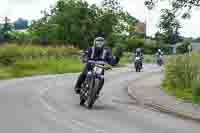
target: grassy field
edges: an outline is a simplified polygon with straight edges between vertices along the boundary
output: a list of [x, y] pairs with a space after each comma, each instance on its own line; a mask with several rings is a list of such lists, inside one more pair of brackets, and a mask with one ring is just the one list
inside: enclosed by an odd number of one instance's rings
[[195, 103], [200, 104], [200, 64], [199, 60], [200, 58], [200, 54], [196, 53], [195, 53], [190, 56], [186, 55], [182, 55], [174, 56], [168, 58], [165, 67], [165, 79], [162, 84], [165, 91], [171, 95], [173, 95], [181, 99]]
[[[83, 67], [79, 59], [79, 49], [68, 47], [61, 46], [57, 47], [53, 47], [47, 46], [47, 47], [35, 45], [22, 45], [10, 44], [0, 45], [0, 79], [7, 79], [19, 77], [23, 77], [37, 75], [56, 74], [71, 73], [78, 72], [82, 71]], [[115, 67], [120, 67], [124, 65], [120, 64]], [[123, 64], [130, 63], [128, 62], [123, 62]]]
[[[47, 46], [47, 47], [35, 45], [23, 45], [9, 44], [5, 44], [0, 47], [0, 79], [7, 79], [19, 77], [23, 77], [36, 75], [57, 74], [69, 73], [82, 71], [84, 65], [80, 63], [79, 56], [79, 50], [75, 48], [61, 46], [57, 47], [51, 47]], [[126, 65], [124, 64], [128, 64], [132, 63], [132, 56], [130, 53], [126, 53], [122, 58], [119, 63], [116, 67], [121, 67]], [[153, 62], [153, 58], [149, 55], [145, 55], [143, 60], [147, 63], [149, 63]]]
[[19, 77], [31, 76], [35, 75], [54, 74], [58, 74], [76, 72], [80, 72], [82, 69], [83, 65], [81, 64], [78, 56], [79, 50], [75, 48], [59, 47], [47, 47], [37, 46], [33, 45], [21, 46], [14, 44], [10, 44], [8, 45], [4, 45], [0, 47], [0, 79], [7, 79]]
[[58, 59], [53, 57], [51, 58], [34, 59], [30, 60], [17, 60], [16, 63], [10, 66], [0, 66], [0, 79], [7, 79], [17, 77], [23, 77], [36, 75], [53, 74], [59, 74], [75, 72], [80, 72], [82, 69], [83, 65], [82, 65], [77, 57], [65, 58], [60, 58]]

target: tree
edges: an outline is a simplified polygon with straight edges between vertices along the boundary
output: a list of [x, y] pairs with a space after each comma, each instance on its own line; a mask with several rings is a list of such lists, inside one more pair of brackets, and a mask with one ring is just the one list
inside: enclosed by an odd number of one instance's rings
[[[168, 0], [172, 8], [172, 12], [173, 11], [177, 13], [180, 11], [182, 15], [183, 18], [189, 18], [190, 16], [190, 15], [192, 8], [196, 7], [200, 7], [200, 0]], [[158, 1], [161, 2], [163, 1], [160, 0], [145, 0], [145, 5], [150, 9], [151, 9], [155, 6]], [[183, 10], [184, 8], [184, 12]]]
[[179, 37], [180, 39], [179, 34], [179, 30], [181, 27], [179, 21], [177, 20], [175, 15], [171, 10], [167, 9], [162, 9], [162, 12], [160, 20], [159, 28], [164, 31], [164, 33], [166, 36], [166, 43], [175, 44], [177, 41], [178, 43]]
[[117, 0], [103, 0], [102, 3], [104, 14], [105, 19], [103, 19], [107, 21], [108, 22], [104, 22], [107, 24], [106, 28], [108, 27], [113, 28], [109, 30], [117, 33], [121, 33], [125, 32], [130, 33], [130, 28], [131, 26], [135, 26], [136, 22], [138, 21], [135, 17], [131, 16], [128, 12], [124, 11], [123, 10], [121, 6], [120, 7], [120, 2]]
[[159, 30], [157, 33], [156, 31], [155, 38], [157, 45], [162, 44], [166, 42], [166, 35], [164, 33], [160, 33]]
[[31, 26], [28, 30], [32, 38], [32, 40], [43, 44], [46, 44], [54, 40], [58, 40], [58, 35], [57, 31], [58, 27], [59, 26], [47, 23], [42, 19], [41, 19], [37, 21], [33, 21]]
[[183, 54], [189, 52], [189, 51], [188, 47], [192, 44], [189, 43], [191, 42], [185, 41], [183, 42], [177, 46], [177, 52]]
[[[98, 23], [99, 30], [104, 32], [105, 36], [106, 36], [109, 43], [107, 43], [110, 47], [114, 47], [116, 44], [118, 42], [122, 40], [124, 35], [128, 34], [130, 35], [132, 31], [131, 28], [136, 25], [137, 19], [129, 14], [128, 12], [124, 11], [120, 4], [121, 3], [117, 0], [103, 0], [102, 3], [102, 7], [103, 7], [102, 11], [102, 15], [99, 19], [101, 20]], [[121, 40], [118, 39], [121, 38]]]
[[39, 40], [43, 40], [46, 42], [57, 40], [61, 40], [63, 43], [77, 46], [81, 48], [85, 48], [92, 44], [94, 38], [96, 33], [101, 32], [105, 35], [109, 42], [107, 44], [112, 47], [115, 45], [116, 39], [116, 34], [119, 38], [124, 31], [127, 31], [129, 25], [134, 25], [136, 19], [126, 12], [123, 11], [118, 3], [116, 1], [118, 0], [103, 0], [101, 8], [94, 5], [89, 5], [86, 1], [78, 0], [58, 0], [55, 6], [47, 10], [43, 11], [43, 17], [32, 24], [30, 28], [30, 31], [33, 36]]
[[53, 23], [58, 25], [58, 29], [57, 30], [58, 34], [58, 38], [59, 40], [63, 40], [70, 44], [77, 45], [83, 48], [83, 47], [87, 47], [90, 41], [94, 36], [95, 35], [92, 34], [96, 32], [95, 27], [97, 18], [100, 14], [100, 9], [94, 5], [90, 7], [88, 3], [84, 1], [76, 0], [78, 1], [70, 0], [62, 0], [58, 1], [54, 9], [54, 15], [50, 17], [49, 22], [49, 23]]
[[[88, 3], [82, 1], [76, 0], [78, 1], [70, 0], [59, 0], [55, 6], [55, 7], [51, 8], [50, 11], [43, 11], [44, 16], [43, 18], [39, 20], [34, 22], [30, 28], [32, 33], [40, 38], [40, 39], [49, 41], [50, 40], [61, 40], [66, 44], [72, 44], [76, 45], [79, 44], [83, 46], [82, 44], [86, 44], [85, 42], [87, 41], [90, 35], [89, 35], [88, 31], [91, 31], [91, 26], [93, 29], [93, 20], [95, 20], [93, 16], [95, 12], [91, 15], [88, 7]], [[94, 9], [96, 10], [93, 5], [92, 11]]]
[[9, 40], [10, 38], [10, 34], [9, 34], [12, 30], [13, 27], [12, 26], [10, 22], [10, 19], [6, 16], [4, 19], [4, 24], [3, 24], [0, 32], [1, 36], [0, 34], [1, 38], [0, 36], [1, 40]]

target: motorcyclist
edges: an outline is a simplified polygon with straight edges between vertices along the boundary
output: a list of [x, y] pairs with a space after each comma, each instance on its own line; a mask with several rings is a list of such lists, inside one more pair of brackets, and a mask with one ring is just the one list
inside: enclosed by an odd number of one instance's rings
[[157, 58], [161, 55], [162, 57], [164, 54], [164, 52], [160, 49], [159, 48], [156, 54]]
[[[111, 52], [112, 51], [107, 48], [105, 48], [104, 43], [105, 45], [105, 40], [102, 36], [98, 36], [94, 39], [94, 43], [93, 46], [88, 48], [87, 52], [87, 56], [88, 60], [99, 61], [104, 61], [111, 65], [113, 65], [117, 64], [117, 59], [118, 61], [117, 57], [113, 57]], [[81, 86], [85, 79], [87, 75], [87, 72], [91, 70], [93, 69], [91, 68], [93, 68], [91, 63], [87, 62], [86, 63], [85, 67], [83, 71], [80, 75], [76, 83], [75, 87], [75, 91], [78, 95], [80, 92]], [[103, 87], [104, 82], [103, 80], [100, 84], [99, 89], [97, 93], [97, 95], [98, 95], [102, 87]]]
[[[134, 57], [135, 60], [135, 57], [140, 57], [141, 59], [141, 63], [143, 60], [143, 54], [141, 48], [136, 48], [135, 52], [133, 57]], [[142, 66], [143, 66], [143, 65], [142, 64]]]
[[160, 60], [163, 61], [161, 58], [163, 55], [164, 57], [164, 52], [160, 49], [159, 48], [156, 54], [156, 59], [158, 63]]

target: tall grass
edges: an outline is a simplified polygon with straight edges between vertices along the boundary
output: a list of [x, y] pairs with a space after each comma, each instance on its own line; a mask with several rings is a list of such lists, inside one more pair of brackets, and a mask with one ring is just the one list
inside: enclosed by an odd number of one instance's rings
[[[200, 54], [196, 53], [194, 53], [190, 55], [181, 55], [169, 57], [167, 59], [165, 67], [165, 79], [163, 82], [163, 86], [167, 92], [168, 91], [171, 94], [177, 96], [177, 97], [185, 100], [189, 100], [195, 102], [200, 102], [200, 99], [197, 97], [200, 97], [200, 64], [199, 60], [200, 58]], [[199, 101], [197, 100], [195, 99], [199, 99]]]
[[6, 79], [16, 77], [21, 77], [37, 75], [52, 74], [59, 74], [75, 72], [79, 72], [82, 70], [83, 66], [77, 57], [69, 58], [62, 58], [58, 59], [53, 57], [51, 58], [34, 59], [30, 60], [17, 60], [15, 64], [10, 66], [0, 66], [0, 79]]
[[79, 50], [75, 48], [63, 47], [47, 47], [31, 45], [21, 46], [14, 44], [10, 44], [8, 45], [4, 45], [0, 47], [0, 79], [4, 79], [16, 77], [20, 77], [36, 75], [49, 74], [63, 73], [74, 72], [80, 72], [83, 66], [81, 64], [77, 55], [79, 54]]
[[57, 47], [48, 47], [33, 45], [20, 45], [20, 46], [16, 44], [8, 44], [0, 47], [0, 62], [3, 62], [1, 61], [9, 58], [10, 59], [30, 59], [46, 57], [59, 57], [57, 58], [64, 57], [68, 57], [73, 55], [77, 55], [79, 54], [79, 50], [75, 48], [61, 46]]

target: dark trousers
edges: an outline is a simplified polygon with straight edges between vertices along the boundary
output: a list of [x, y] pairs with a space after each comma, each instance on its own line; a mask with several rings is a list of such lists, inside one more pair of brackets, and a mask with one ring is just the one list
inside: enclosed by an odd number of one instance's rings
[[87, 63], [84, 68], [82, 73], [80, 74], [76, 83], [75, 88], [81, 88], [82, 83], [85, 81], [87, 74], [87, 72], [92, 70], [92, 65], [89, 63]]

